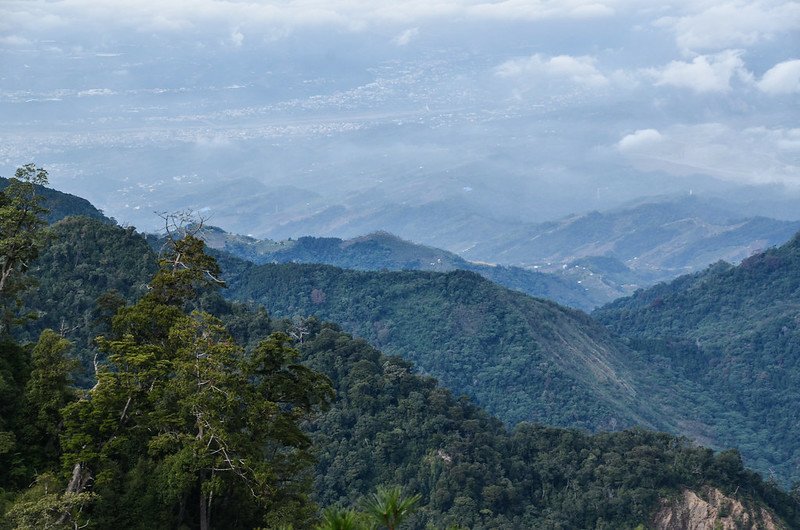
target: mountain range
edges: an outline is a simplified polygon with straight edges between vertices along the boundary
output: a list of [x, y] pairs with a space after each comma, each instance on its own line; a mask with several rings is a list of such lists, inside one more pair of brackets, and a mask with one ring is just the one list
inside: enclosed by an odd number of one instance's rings
[[[362, 270], [422, 270], [445, 271], [457, 269], [474, 271], [495, 282], [530, 295], [551, 299], [567, 306], [589, 310], [645, 287], [702, 269], [719, 260], [736, 263], [761, 250], [784, 243], [800, 228], [800, 222], [737, 215], [734, 204], [692, 196], [644, 199], [615, 210], [571, 216], [554, 222], [539, 224], [513, 223], [507, 226], [479, 224], [493, 233], [481, 241], [458, 253], [413, 243], [386, 232], [377, 232], [348, 239], [303, 236], [297, 239], [273, 240], [234, 235], [215, 228], [207, 228], [202, 235], [211, 248], [224, 250], [255, 263], [319, 263]], [[421, 235], [423, 241], [431, 238]]]
[[[279, 325], [311, 346], [322, 331], [309, 314], [332, 320], [386, 351], [414, 362], [416, 371], [435, 376], [449, 389], [469, 395], [510, 425], [525, 420], [598, 431], [637, 425], [680, 433], [717, 448], [740, 447], [746, 463], [785, 484], [797, 477], [795, 432], [797, 356], [791, 345], [795, 344], [798, 238], [783, 246], [749, 258], [737, 267], [720, 263], [703, 272], [661, 285], [596, 311], [594, 315], [608, 330], [583, 313], [505, 289], [470, 271], [361, 271], [298, 263], [257, 265], [217, 250], [226, 277], [228, 298], [266, 306], [274, 317], [291, 317]], [[111, 318], [108, 311], [140, 296], [155, 267], [155, 257], [142, 236], [102, 219], [68, 218], [55, 224], [48, 245], [33, 271], [41, 286], [26, 297], [26, 304], [41, 314], [28, 336], [45, 326], [56, 327], [75, 341], [75, 352], [89, 371], [95, 352], [92, 338]], [[687, 504], [674, 505], [673, 518], [703, 497], [710, 506], [734, 490], [694, 487], [677, 491]], [[201, 300], [201, 307], [229, 312], [241, 333], [254, 334], [256, 322], [246, 323], [246, 309], [225, 309], [221, 301]], [[319, 475], [318, 489], [324, 492], [344, 460], [356, 458], [340, 452], [354, 450], [348, 443], [324, 459], [332, 475]], [[386, 475], [364, 481], [363, 471], [337, 486], [344, 497], [324, 497], [334, 502], [355, 494]], [[358, 361], [346, 372], [333, 357], [326, 368], [342, 374], [363, 369]], [[330, 442], [349, 428], [335, 422], [323, 437]], [[354, 378], [345, 392], [351, 403], [364, 386]], [[351, 351], [347, 337], [324, 343]], [[555, 429], [556, 438], [577, 436]], [[72, 213], [60, 206], [54, 217]], [[461, 520], [475, 511], [459, 509]], [[342, 242], [329, 242], [334, 251]], [[592, 511], [577, 513], [596, 518]], [[714, 513], [725, 513], [720, 504]]]

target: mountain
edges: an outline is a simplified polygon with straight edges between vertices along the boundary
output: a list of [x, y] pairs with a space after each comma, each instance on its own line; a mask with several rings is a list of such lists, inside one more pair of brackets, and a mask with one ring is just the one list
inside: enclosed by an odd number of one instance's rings
[[[390, 272], [344, 271], [331, 267], [295, 264], [258, 266], [222, 255], [231, 297], [263, 303], [276, 315], [318, 315], [333, 320], [389, 352], [411, 358], [422, 372], [436, 375], [447, 387], [472, 396], [508, 423], [530, 418], [554, 425], [604, 429], [643, 424], [682, 434], [716, 448], [740, 446], [748, 464], [787, 483], [797, 475], [792, 466], [792, 440], [786, 443], [782, 421], [791, 421], [791, 413], [767, 427], [751, 419], [761, 408], [741, 414], [738, 395], [730, 402], [716, 399], [715, 365], [706, 359], [708, 352], [695, 353], [695, 338], [684, 329], [649, 337], [646, 326], [656, 317], [647, 311], [652, 301], [636, 309], [644, 316], [637, 329], [613, 328], [628, 337], [626, 346], [581, 314], [501, 288], [470, 272]], [[32, 340], [45, 325], [62, 330], [77, 342], [76, 353], [84, 360], [85, 372], [80, 381], [90, 381], [94, 352], [92, 340], [115, 305], [140, 296], [153, 269], [154, 257], [142, 238], [133, 231], [95, 221], [68, 219], [53, 226], [54, 236], [33, 268], [41, 286], [27, 294], [26, 306], [42, 315], [26, 336]], [[775, 309], [765, 301], [759, 312], [726, 324], [732, 337]], [[788, 410], [793, 395], [777, 387], [771, 397], [760, 391], [747, 400], [784, 400]], [[677, 309], [671, 327], [685, 314], [687, 323], [703, 321], [691, 310], [693, 302]], [[779, 291], [767, 281], [754, 287], [756, 295], [768, 298]], [[721, 264], [699, 277], [712, 277], [731, 268]], [[695, 276], [687, 277], [659, 289], [677, 289]], [[624, 271], [623, 266], [604, 258], [604, 268]], [[794, 380], [795, 372], [776, 373], [774, 378]], [[731, 396], [738, 378], [719, 391]], [[735, 295], [712, 295], [731, 304]], [[716, 298], [709, 298], [703, 307], [714, 308]], [[104, 296], [109, 288], [117, 291], [116, 296]], [[786, 279], [774, 278], [779, 287]], [[596, 314], [605, 319], [606, 309]]]
[[701, 268], [721, 259], [734, 262], [740, 261], [757, 251], [787, 241], [800, 227], [800, 221], [782, 221], [760, 217], [744, 218], [736, 213], [736, 208], [718, 201], [691, 196], [683, 196], [656, 200], [648, 199], [620, 209], [571, 216], [554, 222], [525, 226], [498, 234], [491, 240], [481, 243], [461, 254], [467, 258], [523, 265], [536, 264], [553, 267], [591, 256], [613, 257], [637, 272], [650, 275], [654, 280], [672, 277]]
[[[77, 196], [62, 192], [46, 187], [37, 185], [36, 190], [44, 199], [43, 206], [50, 210], [46, 216], [47, 221], [52, 223], [71, 215], [78, 215], [96, 219], [107, 219], [102, 212], [85, 199]], [[0, 176], [0, 190], [5, 189], [9, 183], [9, 179]]]
[[422, 270], [444, 272], [456, 270], [466, 270], [476, 272], [500, 285], [534, 296], [550, 299], [564, 305], [588, 311], [606, 300], [605, 296], [596, 297], [578, 282], [552, 274], [544, 273], [518, 267], [510, 267], [469, 262], [454, 253], [404, 240], [386, 232], [378, 232], [351, 239], [304, 237], [294, 240], [274, 241], [230, 234], [216, 227], [204, 227], [201, 236], [211, 248], [222, 250], [258, 264], [271, 263], [301, 263], [326, 264], [348, 269], [363, 270]]
[[[379, 484], [398, 483], [422, 495], [420, 511], [409, 519], [406, 528], [420, 530], [432, 524], [440, 528], [455, 524], [477, 529], [550, 528], [633, 528], [639, 525], [667, 530], [686, 518], [706, 526], [760, 524], [773, 529], [793, 528], [800, 524], [798, 505], [790, 496], [744, 468], [736, 451], [714, 452], [669, 435], [639, 430], [591, 435], [579, 431], [523, 424], [512, 431], [468, 400], [458, 399], [430, 378], [416, 374], [412, 363], [385, 355], [331, 325], [314, 320], [283, 320], [269, 317], [263, 312], [208, 296], [198, 300], [199, 307], [216, 312], [240, 342], [251, 345], [261, 337], [278, 330], [296, 334], [303, 363], [329, 376], [338, 396], [328, 411], [307, 425], [318, 459], [313, 475], [313, 496], [323, 506], [357, 501]], [[77, 339], [76, 350], [91, 354], [86, 322], [108, 318], [108, 307], [95, 294], [115, 287], [125, 299], [143, 292], [141, 283], [154, 269], [155, 257], [141, 236], [132, 231], [87, 218], [71, 218], [56, 224], [35, 273], [41, 283], [30, 306], [61, 301], [46, 314], [49, 322], [62, 322], [65, 336]], [[116, 499], [104, 499], [93, 509], [93, 519], [108, 521], [129, 516], [144, 524], [163, 506], [140, 475], [141, 461], [118, 486]], [[499, 288], [512, 299], [528, 297], [503, 290], [471, 273], [386, 273], [444, 282], [451, 287], [450, 295], [465, 302]], [[560, 313], [560, 321], [551, 326], [550, 333], [576, 334], [581, 320], [592, 329], [587, 317], [538, 300], [543, 307], [537, 319], [544, 321]], [[477, 328], [495, 323], [490, 319], [470, 322]], [[273, 268], [309, 268], [301, 265], [269, 266]], [[547, 391], [555, 395], [559, 389], [554, 385]], [[4, 501], [14, 494], [5, 490]]]
[[331, 410], [309, 426], [320, 454], [315, 481], [317, 498], [322, 505], [352, 505], [362, 493], [382, 483], [400, 483], [424, 496], [422, 509], [406, 523], [408, 529], [445, 528], [454, 525], [471, 529], [648, 528], [659, 530], [730, 528], [791, 528], [800, 523], [800, 507], [784, 493], [765, 483], [755, 474], [744, 469], [737, 451], [714, 452], [667, 434], [637, 430], [591, 435], [578, 431], [522, 423], [510, 432], [501, 423], [464, 399], [457, 399], [431, 379], [414, 374], [411, 363], [387, 356], [331, 326], [312, 321], [305, 324], [309, 334], [300, 349], [308, 365], [327, 374], [334, 383], [338, 397]]
[[355, 271], [320, 265], [290, 264], [255, 265], [227, 256], [220, 256], [229, 287], [224, 294], [231, 299], [262, 304], [273, 314], [286, 317], [313, 315], [342, 324], [344, 329], [366, 339], [384, 351], [412, 360], [423, 373], [431, 374], [455, 392], [469, 395], [493, 414], [512, 424], [526, 419], [554, 425], [579, 426], [593, 430], [618, 428], [630, 425], [663, 425], [652, 405], [640, 396], [642, 389], [628, 351], [583, 313], [500, 287], [472, 272], [459, 270], [447, 273], [419, 271]]
[[610, 211], [573, 215], [553, 222], [533, 223], [499, 217], [480, 217], [464, 199], [393, 207], [360, 208], [332, 207], [313, 216], [320, 222], [304, 220], [290, 229], [272, 231], [277, 234], [362, 234], [380, 227], [427, 245], [436, 245], [446, 251], [420, 245], [412, 247], [381, 232], [342, 240], [335, 238], [305, 238], [280, 242], [214, 234], [208, 243], [254, 261], [324, 263], [346, 268], [447, 270], [451, 267], [475, 271], [500, 284], [536, 296], [542, 296], [576, 308], [588, 310], [659, 282], [701, 269], [721, 259], [736, 263], [760, 250], [787, 241], [800, 227], [800, 221], [777, 220], [764, 217], [746, 217], [741, 213], [753, 210], [748, 205], [689, 195], [640, 199]]
[[651, 355], [659, 355], [668, 359], [668, 370], [663, 377], [694, 382], [701, 391], [695, 398], [697, 402], [718, 409], [718, 414], [705, 418], [711, 429], [709, 433], [715, 444], [739, 447], [753, 465], [784, 479], [798, 480], [800, 476], [800, 316], [800, 234], [786, 244], [749, 257], [736, 267], [720, 262], [701, 272], [644, 290], [595, 311], [593, 315], [611, 330], [628, 338], [629, 344]]

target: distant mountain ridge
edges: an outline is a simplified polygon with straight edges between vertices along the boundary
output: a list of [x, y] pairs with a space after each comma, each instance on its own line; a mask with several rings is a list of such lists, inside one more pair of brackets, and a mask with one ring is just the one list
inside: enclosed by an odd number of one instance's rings
[[686, 196], [644, 201], [606, 212], [592, 212], [538, 225], [526, 225], [514, 231], [503, 233], [462, 253], [466, 258], [487, 259], [491, 256], [494, 261], [520, 265], [543, 264], [557, 265], [592, 256], [615, 257], [632, 269], [653, 274], [655, 278], [693, 271], [719, 260], [738, 262], [758, 251], [785, 242], [800, 229], [800, 221], [783, 221], [760, 217], [745, 217], [737, 214], [734, 207], [694, 196]]
[[549, 299], [568, 306], [588, 311], [602, 303], [606, 299], [597, 295], [571, 279], [527, 269], [476, 263], [470, 262], [451, 252], [407, 241], [387, 232], [378, 232], [350, 239], [307, 237], [282, 241], [263, 240], [228, 233], [216, 227], [204, 227], [201, 236], [211, 248], [222, 250], [257, 264], [274, 263], [302, 263], [331, 265], [342, 268], [357, 270], [420, 270], [442, 272], [457, 270], [473, 271], [498, 284], [530, 295]]
[[627, 425], [645, 425], [679, 432], [678, 420], [666, 408], [679, 410], [682, 399], [692, 391], [681, 388], [681, 395], [664, 399], [654, 396], [650, 376], [637, 355], [615, 340], [585, 314], [503, 288], [472, 272], [458, 270], [447, 273], [420, 271], [351, 271], [324, 265], [296, 264], [274, 264], [256, 265], [222, 253], [217, 257], [227, 274], [226, 298], [264, 305], [270, 313], [285, 317], [315, 316], [340, 323], [344, 329], [366, 339], [387, 353], [399, 355], [414, 362], [422, 372], [432, 375], [456, 392], [472, 396], [485, 408], [510, 424], [525, 420], [549, 424], [579, 426], [592, 430], [617, 429]]
[[[438, 232], [413, 229], [396, 219], [386, 218], [383, 226], [401, 227], [403, 237], [379, 231], [349, 239], [304, 237], [283, 241], [263, 240], [212, 231], [206, 238], [210, 245], [258, 263], [275, 262], [321, 263], [362, 270], [454, 270], [472, 270], [504, 286], [535, 296], [545, 297], [569, 306], [588, 310], [644, 287], [701, 269], [719, 260], [736, 263], [761, 250], [787, 241], [800, 227], [800, 221], [786, 221], [760, 217], [744, 217], [737, 213], [738, 206], [695, 196], [644, 198], [614, 210], [576, 215], [552, 222], [536, 224], [498, 221], [464, 220], [464, 224], [441, 226], [441, 230], [455, 230], [454, 235], [476, 238], [475, 230], [484, 231], [476, 240], [459, 242]], [[414, 222], [430, 224], [426, 216], [459, 208], [442, 204], [440, 208], [427, 207], [420, 210], [423, 217]], [[415, 244], [403, 239], [407, 233], [417, 234], [422, 244]], [[326, 233], [330, 229], [320, 225], [315, 233]], [[437, 249], [424, 244], [436, 244], [449, 250]], [[348, 224], [348, 233], [361, 225]]]
[[[795, 381], [798, 372], [791, 347], [773, 361], [764, 356], [769, 390], [752, 387], [764, 375], [747, 368], [751, 382], [733, 379], [729, 387], [710, 384], [718, 374], [740, 377], [741, 358], [711, 365], [714, 342], [685, 332], [692, 322], [704, 321], [690, 309], [705, 310], [735, 299], [731, 293], [675, 306], [673, 316], [686, 314], [686, 321], [674, 331], [646, 333], [657, 314], [640, 313], [641, 334], [620, 329], [628, 338], [628, 348], [585, 315], [499, 287], [470, 272], [358, 272], [317, 265], [253, 265], [226, 254], [220, 257], [230, 287], [228, 295], [239, 299], [264, 301], [276, 315], [333, 315], [349, 329], [394, 353], [418, 360], [423, 373], [443, 374], [442, 383], [485, 401], [509, 423], [525, 418], [598, 430], [640, 424], [684, 434], [713, 447], [741, 445], [748, 464], [787, 483], [797, 476], [792, 468], [796, 423], [795, 394], [776, 383]], [[94, 327], [104, 314], [96, 305], [105, 290], [114, 289], [127, 300], [140, 294], [154, 266], [152, 253], [134, 230], [77, 218], [54, 226], [56, 235], [32, 272], [40, 279], [40, 288], [30, 293], [25, 302], [46, 311], [34, 326], [56, 326], [81, 338], [75, 348], [84, 353], [93, 349]], [[764, 333], [776, 331], [790, 346], [796, 334], [784, 320], [798, 317], [792, 313], [793, 293], [797, 291], [797, 239], [787, 246], [751, 258], [737, 268], [719, 263], [707, 272], [652, 289], [658, 296], [636, 296], [636, 308], [671, 307], [664, 295], [688, 286], [688, 294], [697, 293], [705, 284], [734, 270], [773, 275], [754, 285], [736, 308], [757, 299], [756, 314], [771, 314], [771, 302], [780, 300], [778, 319], [748, 338], [747, 320], [730, 322], [730, 331], [745, 330], [746, 349], [763, 342]], [[747, 401], [786, 404], [779, 414], [750, 417], [735, 407], [740, 398], [731, 387], [747, 391]], [[625, 273], [617, 262], [605, 260], [604, 267]], [[613, 327], [613, 318], [604, 318], [602, 310], [596, 314]], [[83, 360], [91, 365], [91, 354]]]

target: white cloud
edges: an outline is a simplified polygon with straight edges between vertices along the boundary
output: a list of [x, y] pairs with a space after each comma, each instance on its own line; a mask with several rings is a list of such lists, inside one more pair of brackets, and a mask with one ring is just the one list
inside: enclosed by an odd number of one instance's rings
[[388, 0], [290, 0], [278, 2], [271, 1], [203, 0], [115, 0], [63, 0], [56, 2], [41, 0], [5, 0], [0, 7], [0, 31], [17, 27], [35, 31], [39, 22], [43, 20], [48, 27], [57, 24], [64, 26], [78, 23], [121, 26], [147, 31], [179, 31], [210, 23], [275, 28], [291, 28], [305, 26], [334, 26], [353, 31], [360, 31], [372, 24], [408, 24], [435, 19], [454, 20], [460, 18], [484, 20], [488, 18], [503, 20], [542, 20], [558, 18], [584, 19], [612, 15], [615, 11], [609, 4], [619, 0], [603, 2], [592, 0], [410, 0], [399, 2]]
[[471, 5], [467, 2], [462, 2], [463, 5], [468, 5], [465, 9], [465, 14], [482, 18], [540, 20], [554, 18], [588, 18], [605, 17], [613, 15], [616, 11], [608, 4], [612, 2], [601, 2], [577, 0], [504, 0], [496, 1], [479, 2]]
[[634, 152], [638, 149], [643, 147], [646, 148], [662, 141], [663, 137], [659, 131], [655, 129], [640, 129], [631, 134], [626, 135], [618, 142], [617, 147], [621, 152]]
[[718, 54], [697, 56], [691, 62], [673, 61], [660, 68], [645, 69], [645, 74], [652, 78], [656, 85], [664, 85], [690, 89], [698, 93], [721, 92], [728, 92], [731, 88], [731, 81], [734, 76], [746, 81], [750, 80], [752, 76], [747, 70], [741, 58], [741, 51], [733, 50], [727, 50]]
[[244, 39], [244, 34], [237, 27], [231, 34], [230, 38], [233, 45], [237, 47], [241, 47], [243, 43]]
[[641, 130], [623, 137], [617, 144], [618, 151], [629, 159], [634, 166], [642, 170], [659, 170], [678, 175], [703, 174], [739, 183], [782, 183], [800, 185], [800, 165], [797, 158], [797, 152], [800, 147], [800, 129], [753, 127], [742, 129], [719, 123], [706, 123], [694, 125], [678, 125], [670, 127], [659, 133], [652, 129]]
[[665, 17], [658, 20], [656, 25], [668, 27], [674, 31], [677, 45], [684, 50], [717, 50], [734, 47], [746, 47], [761, 41], [771, 39], [783, 33], [800, 29], [800, 3], [795, 1], [777, 0], [767, 0], [749, 1], [736, 0], [732, 1], [691, 1], [684, 7], [691, 12], [679, 16]]
[[8, 35], [0, 38], [0, 45], [15, 46], [23, 46], [30, 45], [31, 41], [28, 39], [18, 35]]
[[779, 63], [766, 72], [757, 84], [758, 88], [762, 91], [767, 93], [776, 95], [781, 94], [800, 93], [800, 58]]
[[507, 78], [522, 77], [544, 77], [569, 80], [574, 83], [587, 86], [598, 87], [608, 85], [609, 81], [595, 66], [595, 58], [588, 56], [575, 57], [567, 55], [561, 55], [548, 58], [540, 54], [535, 54], [529, 57], [509, 60], [499, 65], [495, 70], [496, 75]]
[[392, 41], [395, 45], [400, 46], [405, 46], [409, 44], [412, 40], [418, 36], [419, 32], [419, 28], [410, 28], [405, 30], [396, 36]]

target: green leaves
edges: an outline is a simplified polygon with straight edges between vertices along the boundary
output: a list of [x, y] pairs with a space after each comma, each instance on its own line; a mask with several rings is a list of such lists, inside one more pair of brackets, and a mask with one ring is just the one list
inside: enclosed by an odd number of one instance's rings
[[[299, 425], [329, 402], [333, 394], [328, 379], [297, 363], [297, 352], [290, 347], [288, 335], [274, 334], [247, 352], [235, 342], [219, 318], [200, 310], [185, 314], [183, 307], [196, 296], [208, 276], [219, 273], [215, 261], [203, 252], [202, 242], [189, 236], [175, 243], [173, 256], [165, 261], [151, 283], [151, 291], [133, 306], [121, 308], [113, 318], [112, 333], [96, 341], [109, 362], [98, 370], [96, 386], [88, 392], [87, 398], [66, 408], [65, 467], [84, 466], [95, 476], [94, 491], [102, 497], [100, 505], [117, 496], [116, 485], [149, 469], [158, 493], [152, 526], [210, 525], [211, 514], [228, 514], [248, 527], [279, 517], [282, 522], [307, 522], [309, 481], [310, 441]], [[104, 524], [119, 524], [114, 512], [105, 512]]]
[[36, 185], [47, 184], [47, 171], [32, 164], [28, 164], [16, 170], [15, 176], [4, 190], [0, 191], [0, 308], [3, 312], [0, 335], [10, 333], [10, 326], [13, 321], [19, 294], [31, 284], [24, 274], [38, 254], [43, 236], [42, 228], [47, 224], [43, 217], [47, 210], [40, 205], [42, 198], [36, 194]]
[[380, 486], [375, 493], [369, 494], [362, 504], [364, 511], [375, 521], [380, 525], [391, 530], [396, 530], [407, 517], [416, 510], [418, 504], [421, 498], [420, 494], [410, 495], [406, 495], [400, 486], [392, 486], [390, 487]]

